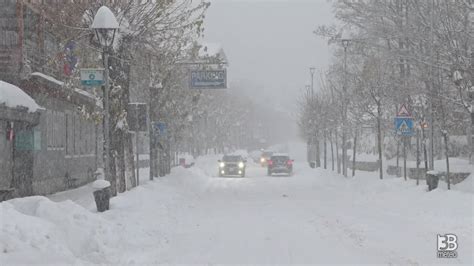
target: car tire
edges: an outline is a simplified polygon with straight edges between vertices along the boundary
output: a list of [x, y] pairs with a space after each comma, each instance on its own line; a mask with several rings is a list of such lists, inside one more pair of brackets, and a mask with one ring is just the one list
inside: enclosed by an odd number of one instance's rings
[[267, 171], [267, 176], [271, 176], [272, 174], [272, 172], [271, 171]]

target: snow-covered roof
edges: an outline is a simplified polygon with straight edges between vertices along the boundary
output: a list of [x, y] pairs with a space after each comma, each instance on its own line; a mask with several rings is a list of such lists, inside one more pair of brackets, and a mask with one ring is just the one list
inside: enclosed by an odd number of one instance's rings
[[35, 112], [41, 108], [31, 97], [18, 87], [9, 83], [0, 80], [0, 105], [4, 104], [8, 107], [12, 108], [23, 107], [27, 108], [29, 112]]
[[64, 82], [58, 80], [53, 77], [50, 76], [42, 73], [40, 72], [35, 72], [31, 73], [31, 76], [35, 76], [40, 77], [47, 80], [60, 86], [64, 86]]

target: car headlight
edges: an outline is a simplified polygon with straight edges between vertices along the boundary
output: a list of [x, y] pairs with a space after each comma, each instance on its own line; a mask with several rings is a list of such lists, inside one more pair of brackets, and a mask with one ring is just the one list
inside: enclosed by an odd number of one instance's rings
[[222, 168], [225, 167], [225, 163], [223, 162], [222, 162], [218, 165]]
[[261, 158], [260, 160], [262, 164], [263, 163], [265, 162], [265, 158]]
[[246, 165], [242, 162], [239, 162], [238, 167], [240, 168], [244, 168], [245, 166]]

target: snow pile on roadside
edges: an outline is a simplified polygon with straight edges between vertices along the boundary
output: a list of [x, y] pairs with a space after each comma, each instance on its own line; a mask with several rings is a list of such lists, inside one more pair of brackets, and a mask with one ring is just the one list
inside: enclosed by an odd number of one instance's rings
[[469, 176], [463, 181], [455, 185], [453, 185], [453, 190], [461, 191], [465, 192], [474, 193], [474, 187], [473, 178], [472, 174]]
[[41, 108], [33, 99], [22, 90], [16, 86], [6, 82], [0, 80], [0, 105], [4, 104], [8, 107], [13, 108], [22, 107], [26, 107], [30, 112], [34, 112]]
[[37, 196], [17, 199], [0, 203], [1, 230], [0, 247], [2, 254], [2, 264], [6, 265], [15, 264], [61, 264], [84, 263], [81, 259], [87, 258], [87, 263], [108, 263], [104, 259], [108, 253], [113, 252], [110, 244], [118, 242], [117, 233], [112, 231], [108, 221], [76, 204], [71, 201], [56, 203], [44, 197]]

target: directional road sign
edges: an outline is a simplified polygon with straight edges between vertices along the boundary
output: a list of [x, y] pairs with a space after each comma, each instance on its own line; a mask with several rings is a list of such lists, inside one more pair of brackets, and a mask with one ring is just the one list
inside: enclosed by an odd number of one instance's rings
[[225, 69], [220, 70], [195, 70], [191, 71], [190, 84], [191, 89], [223, 89], [227, 88], [227, 73]]

